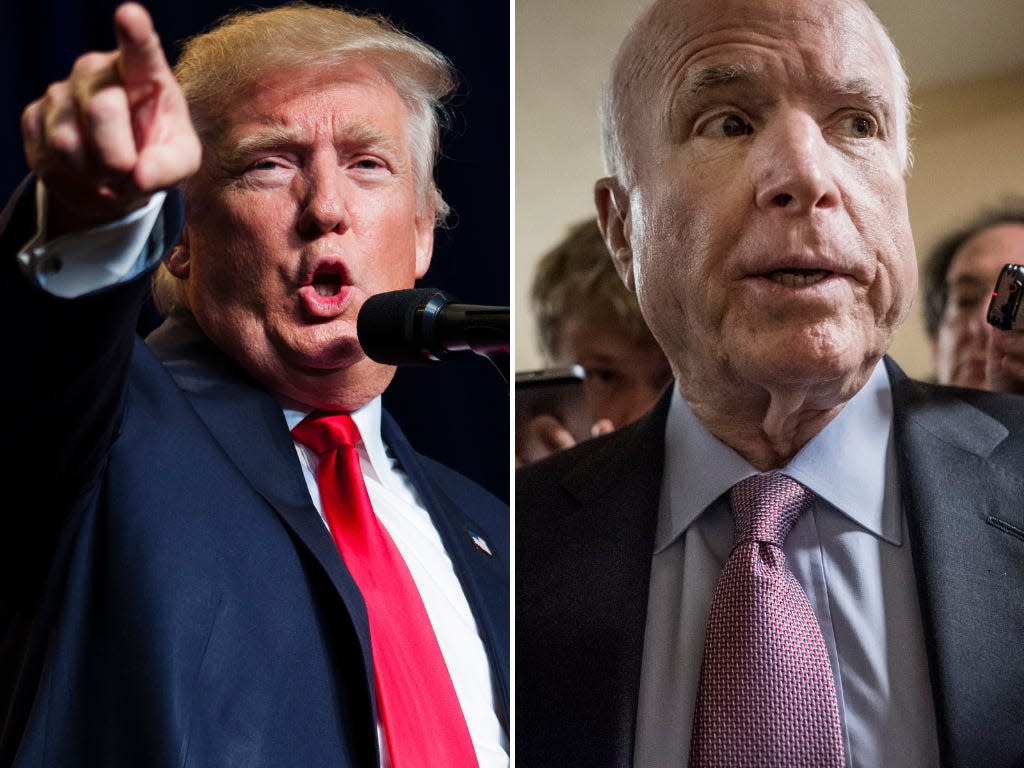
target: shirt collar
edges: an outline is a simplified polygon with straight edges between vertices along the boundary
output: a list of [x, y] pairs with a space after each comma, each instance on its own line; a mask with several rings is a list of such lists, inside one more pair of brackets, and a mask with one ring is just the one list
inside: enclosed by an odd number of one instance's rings
[[[361, 440], [357, 448], [362, 461], [365, 474], [367, 460], [377, 480], [385, 478], [391, 465], [381, 434], [381, 424], [382, 408], [380, 395], [360, 408], [349, 413], [358, 428]], [[282, 406], [289, 430], [291, 430], [313, 410], [290, 401]]]
[[[807, 443], [782, 471], [803, 484], [857, 524], [884, 540], [897, 545], [901, 542], [900, 520], [895, 499], [894, 459], [890, 454], [892, 415], [891, 391], [884, 364], [879, 362], [866, 383], [846, 404], [835, 418]], [[696, 418], [676, 387], [666, 423], [665, 468], [655, 550], [660, 552], [686, 530], [707, 507], [739, 481], [758, 472], [741, 456], [709, 433]]]

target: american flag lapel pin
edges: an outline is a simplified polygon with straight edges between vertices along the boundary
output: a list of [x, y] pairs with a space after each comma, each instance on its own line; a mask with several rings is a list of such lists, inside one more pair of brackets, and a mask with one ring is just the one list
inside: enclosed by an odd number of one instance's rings
[[481, 535], [474, 531], [466, 528], [466, 531], [476, 548], [483, 552], [489, 556], [493, 556], [493, 553], [486, 541]]

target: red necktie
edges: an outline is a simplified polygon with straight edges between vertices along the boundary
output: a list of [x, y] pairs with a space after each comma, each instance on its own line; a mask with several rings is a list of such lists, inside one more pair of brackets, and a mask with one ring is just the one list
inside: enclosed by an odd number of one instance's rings
[[373, 512], [361, 472], [356, 446], [360, 435], [349, 414], [313, 412], [291, 431], [295, 438], [319, 455], [317, 477], [323, 511], [333, 538], [346, 565], [363, 596], [369, 620], [373, 664], [381, 720], [393, 768], [474, 768], [478, 765], [466, 722], [445, 662], [422, 601], [407, 566], [387, 532]]
[[843, 768], [844, 750], [832, 672], [821, 630], [805, 593], [785, 563], [782, 544], [799, 517], [810, 507], [814, 494], [787, 476], [774, 472], [749, 477], [732, 487], [731, 499], [735, 522], [735, 545], [717, 582], [709, 618], [695, 712], [689, 764], [691, 768], [758, 766], [806, 766], [810, 768]]

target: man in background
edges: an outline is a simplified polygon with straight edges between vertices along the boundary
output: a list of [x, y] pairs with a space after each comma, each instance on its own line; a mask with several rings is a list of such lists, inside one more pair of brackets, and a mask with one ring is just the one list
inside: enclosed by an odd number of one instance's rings
[[1010, 651], [1024, 632], [1024, 400], [998, 394], [928, 386], [906, 378], [885, 354], [917, 291], [917, 267], [906, 205], [908, 86], [897, 51], [871, 10], [861, 0], [656, 0], [630, 30], [616, 57], [602, 112], [607, 173], [594, 187], [600, 225], [613, 260], [672, 366], [675, 384], [647, 418], [518, 471], [516, 502], [517, 766], [716, 766], [1018, 766], [1024, 759], [1024, 737], [1017, 714], [1024, 709], [1024, 660]]
[[992, 295], [1003, 266], [1009, 263], [1024, 264], [1024, 210], [1006, 208], [984, 213], [963, 229], [946, 237], [934, 249], [924, 269], [925, 323], [931, 343], [936, 379], [939, 383], [1020, 394], [1024, 392], [1024, 334], [996, 329], [986, 321]]
[[[172, 74], [145, 9], [128, 3], [116, 11], [117, 51], [87, 54], [22, 115], [25, 154], [35, 179], [4, 213], [4, 325], [9, 353], [23, 375], [4, 380], [8, 413], [2, 480], [6, 498], [33, 501], [4, 515], [0, 687], [5, 714], [0, 759], [4, 765], [501, 766], [508, 765], [508, 508], [479, 487], [412, 450], [379, 401], [395, 371], [364, 356], [354, 330], [359, 308], [374, 293], [409, 287], [429, 266], [435, 226], [447, 209], [433, 181], [441, 106], [454, 81], [445, 57], [379, 19], [305, 5], [237, 15], [189, 42]], [[154, 270], [163, 262], [159, 291], [170, 318], [144, 344], [133, 331]]]
[[[541, 347], [545, 360], [554, 367], [581, 366], [585, 375], [583, 389], [588, 413], [593, 421], [593, 434], [604, 434], [638, 419], [652, 408], [672, 376], [668, 363], [646, 325], [634, 295], [626, 290], [617, 274], [595, 219], [579, 222], [540, 260], [532, 282], [531, 299], [537, 322]], [[576, 444], [573, 436], [553, 415], [543, 414], [530, 420], [525, 435], [517, 435], [517, 456], [523, 464], [537, 460]]]

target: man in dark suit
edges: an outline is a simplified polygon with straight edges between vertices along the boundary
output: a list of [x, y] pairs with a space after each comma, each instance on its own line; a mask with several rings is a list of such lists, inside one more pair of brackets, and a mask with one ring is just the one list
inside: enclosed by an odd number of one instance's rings
[[[408, 287], [429, 265], [434, 225], [446, 210], [433, 182], [439, 104], [454, 82], [443, 56], [378, 19], [305, 6], [241, 15], [190, 41], [172, 74], [145, 9], [129, 3], [116, 12], [117, 51], [86, 56], [22, 116], [26, 154], [35, 179], [6, 210], [2, 224], [4, 322], [16, 375], [5, 377], [6, 420], [2, 477], [7, 505], [3, 540], [0, 764], [23, 766], [439, 766], [508, 764], [508, 508], [481, 488], [412, 450], [378, 398], [395, 372], [364, 357], [354, 332], [358, 310], [369, 294]], [[162, 257], [159, 293], [169, 319], [144, 343], [134, 335], [138, 313]], [[322, 436], [338, 433], [349, 443], [324, 447]]]
[[909, 380], [883, 355], [912, 302], [918, 279], [903, 178], [907, 168], [907, 83], [895, 49], [877, 19], [860, 0], [741, 0], [732, 3], [657, 1], [629, 32], [613, 67], [603, 112], [608, 176], [595, 185], [599, 219], [613, 259], [672, 365], [676, 383], [653, 412], [639, 423], [518, 471], [516, 502], [517, 765], [525, 766], [1011, 766], [1024, 764], [1024, 662], [1012, 651], [1024, 631], [1024, 435], [1024, 402], [1001, 395], [928, 386]]

